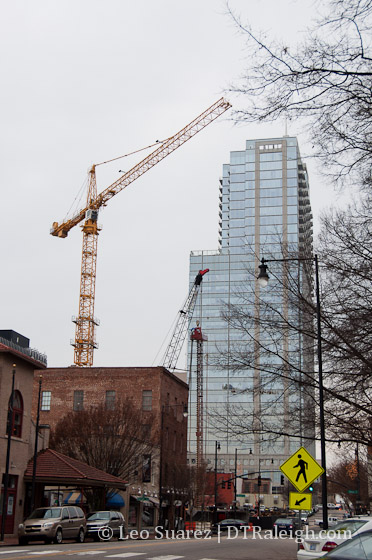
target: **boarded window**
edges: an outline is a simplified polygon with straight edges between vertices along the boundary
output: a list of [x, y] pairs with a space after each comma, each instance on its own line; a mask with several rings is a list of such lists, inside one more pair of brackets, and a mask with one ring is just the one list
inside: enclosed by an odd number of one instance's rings
[[84, 406], [84, 391], [82, 390], [76, 390], [74, 391], [73, 400], [73, 410], [75, 411], [79, 411], [83, 410]]
[[151, 411], [152, 409], [152, 390], [143, 390], [142, 395], [142, 409], [145, 411]]
[[111, 391], [106, 391], [106, 395], [105, 406], [107, 410], [113, 410], [115, 409], [116, 391], [110, 390]]

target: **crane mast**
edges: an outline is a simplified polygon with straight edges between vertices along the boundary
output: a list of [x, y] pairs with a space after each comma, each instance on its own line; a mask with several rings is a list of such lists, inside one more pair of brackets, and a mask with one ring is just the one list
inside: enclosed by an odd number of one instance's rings
[[194, 340], [196, 343], [197, 353], [196, 372], [196, 440], [197, 444], [196, 449], [196, 504], [198, 507], [202, 505], [203, 487], [203, 453], [204, 431], [203, 420], [204, 422], [204, 391], [203, 368], [203, 342], [207, 340], [207, 336], [203, 334], [199, 323], [197, 320], [197, 326], [192, 329], [190, 338], [193, 346]]
[[192, 318], [196, 303], [197, 298], [204, 275], [210, 270], [208, 269], [200, 270], [195, 278], [194, 283], [182, 308], [179, 312], [178, 318], [169, 344], [166, 350], [163, 360], [163, 366], [169, 370], [173, 370], [176, 368], [177, 362], [185, 340], [188, 329], [188, 326]]
[[[75, 332], [75, 340], [71, 343], [74, 347], [74, 363], [80, 366], [90, 367], [93, 363], [93, 350], [98, 347], [95, 338], [95, 327], [100, 323], [94, 316], [97, 252], [97, 247], [99, 228], [97, 223], [98, 215], [98, 211], [93, 209], [86, 210], [86, 219], [82, 227], [83, 235], [79, 306], [79, 313], [78, 317], [73, 317], [72, 321], [76, 323]], [[93, 165], [89, 173], [89, 178], [87, 200], [87, 205], [91, 204], [96, 198], [97, 190], [95, 168]]]
[[83, 240], [79, 308], [79, 316], [72, 319], [76, 324], [74, 349], [74, 363], [79, 366], [88, 367], [93, 366], [93, 352], [97, 345], [95, 338], [95, 327], [98, 323], [94, 316], [97, 250], [97, 243], [99, 230], [97, 222], [99, 209], [107, 204], [109, 200], [121, 191], [202, 130], [231, 107], [230, 103], [222, 97], [177, 133], [163, 142], [154, 151], [124, 174], [111, 185], [98, 194], [96, 185], [95, 166], [92, 167], [89, 173], [89, 186], [86, 206], [71, 218], [59, 223], [54, 221], [51, 231], [51, 235], [65, 239], [72, 228], [84, 221], [82, 228], [83, 232]]

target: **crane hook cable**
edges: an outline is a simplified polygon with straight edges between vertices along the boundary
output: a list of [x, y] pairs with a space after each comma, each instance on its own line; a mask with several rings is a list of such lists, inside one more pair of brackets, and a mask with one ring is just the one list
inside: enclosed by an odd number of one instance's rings
[[[150, 145], [145, 147], [129, 153], [109, 160], [96, 164], [95, 163], [96, 168], [97, 166], [112, 162], [148, 149], [157, 145], [166, 142], [169, 138], [162, 141], [158, 140], [154, 143]], [[87, 179], [85, 179], [69, 209], [65, 218], [64, 219], [65, 222], [68, 218], [68, 217], [72, 211], [73, 207], [78, 205], [82, 199], [83, 193], [83, 188], [86, 188], [87, 184]]]
[[158, 144], [162, 144], [168, 140], [170, 139], [168, 138], [164, 140], [161, 140], [163, 141], [158, 140], [154, 143], [145, 147], [134, 151], [112, 159], [96, 164], [95, 165], [96, 167], [100, 165], [106, 164], [129, 156], [140, 152], [153, 147], [157, 145]]

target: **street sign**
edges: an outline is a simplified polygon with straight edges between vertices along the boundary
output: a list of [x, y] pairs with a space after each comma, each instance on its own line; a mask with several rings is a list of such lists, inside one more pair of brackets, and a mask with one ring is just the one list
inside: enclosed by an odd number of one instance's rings
[[352, 494], [358, 494], [358, 490], [347, 490], [347, 493]]
[[312, 494], [308, 493], [300, 493], [290, 492], [289, 497], [289, 508], [293, 510], [312, 510]]
[[301, 447], [279, 467], [280, 469], [292, 484], [299, 492], [303, 492], [307, 488], [325, 471], [304, 447]]

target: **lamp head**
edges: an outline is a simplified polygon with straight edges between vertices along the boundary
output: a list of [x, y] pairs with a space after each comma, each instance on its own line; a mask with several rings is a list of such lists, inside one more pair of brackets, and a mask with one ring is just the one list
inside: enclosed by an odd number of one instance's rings
[[258, 280], [259, 286], [265, 288], [267, 285], [269, 280], [269, 276], [267, 272], [267, 268], [268, 268], [265, 262], [264, 258], [262, 258], [261, 263], [259, 266], [259, 274], [257, 278]]

